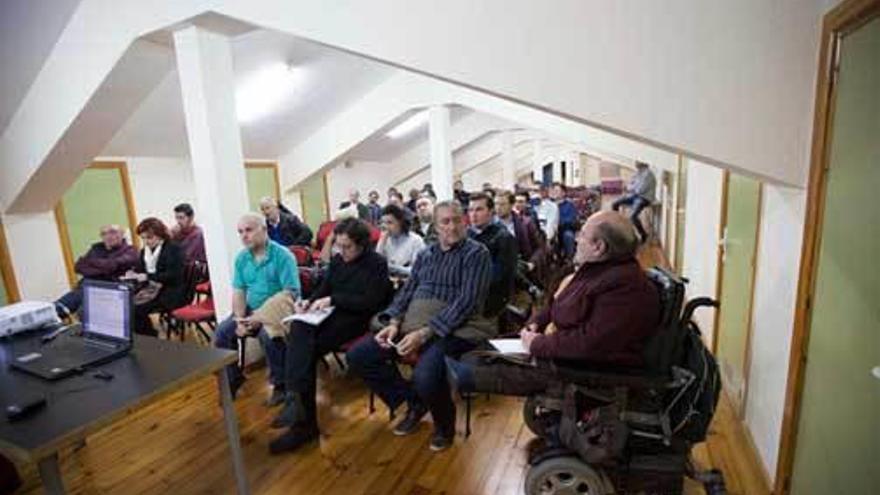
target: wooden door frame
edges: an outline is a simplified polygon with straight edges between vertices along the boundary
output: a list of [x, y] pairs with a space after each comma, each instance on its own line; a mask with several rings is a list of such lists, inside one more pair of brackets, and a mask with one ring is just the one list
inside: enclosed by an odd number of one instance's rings
[[[734, 411], [740, 421], [744, 418], [748, 395], [749, 383], [749, 370], [751, 362], [751, 346], [753, 331], [755, 290], [760, 239], [760, 229], [763, 219], [763, 183], [756, 179], [759, 182], [755, 240], [752, 256], [751, 276], [749, 286], [749, 296], [746, 326], [745, 352], [743, 359], [743, 395], [741, 404], [730, 398]], [[731, 172], [725, 169], [722, 184], [722, 199], [717, 260], [716, 290], [715, 301], [721, 302], [724, 273], [723, 260], [724, 250], [720, 242], [723, 237], [728, 221], [728, 207], [730, 176]], [[723, 306], [715, 310], [713, 329], [712, 354], [717, 356], [720, 318]]]
[[804, 228], [792, 340], [789, 361], [789, 366], [774, 492], [778, 495], [786, 495], [790, 492], [795, 457], [809, 343], [811, 316], [821, 239], [828, 171], [830, 166], [830, 145], [835, 103], [835, 75], [838, 69], [839, 40], [842, 36], [858, 28], [880, 14], [880, 0], [845, 0], [823, 17], [814, 114], [813, 131]]
[[4, 286], [8, 299], [7, 303], [18, 302], [21, 298], [20, 293], [8, 249], [7, 239], [5, 233], [5, 228], [0, 221], [0, 281]]
[[282, 200], [278, 162], [270, 161], [245, 161], [245, 169], [252, 169], [267, 168], [273, 170], [275, 182], [275, 194], [278, 201]]
[[[129, 228], [132, 244], [135, 248], [140, 249], [140, 241], [135, 232], [137, 225], [134, 202], [127, 162], [121, 161], [95, 161], [85, 169], [117, 170], [121, 178], [124, 200], [126, 205]], [[71, 288], [77, 284], [77, 278], [75, 270], [75, 262], [64, 210], [63, 195], [54, 208], [55, 219], [60, 241], [69, 284]]]

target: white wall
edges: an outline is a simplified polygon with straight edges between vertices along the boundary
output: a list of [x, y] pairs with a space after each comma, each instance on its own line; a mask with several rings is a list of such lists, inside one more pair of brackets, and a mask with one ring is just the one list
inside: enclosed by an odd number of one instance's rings
[[[180, 203], [187, 202], [197, 209], [198, 205], [195, 196], [195, 187], [190, 161], [184, 158], [146, 157], [129, 157], [124, 159], [128, 163], [128, 167], [135, 208], [136, 217], [138, 221], [151, 216], [158, 217], [169, 226], [174, 225], [174, 218], [173, 207]], [[196, 211], [196, 219], [198, 222], [198, 211]]]
[[52, 211], [47, 213], [4, 215], [3, 220], [13, 269], [23, 300], [34, 300], [53, 301], [70, 289], [54, 214]]
[[789, 353], [793, 328], [805, 209], [806, 194], [804, 190], [768, 185], [763, 186], [762, 222], [760, 226], [752, 318], [751, 355], [745, 417], [745, 421], [771, 482], [775, 476], [783, 415], [789, 361]]
[[372, 190], [378, 191], [380, 195], [380, 203], [384, 205], [387, 190], [392, 184], [390, 177], [390, 172], [388, 164], [380, 162], [364, 161], [351, 161], [348, 166], [344, 164], [340, 164], [328, 171], [327, 178], [328, 197], [331, 215], [337, 210], [341, 202], [348, 201], [348, 191], [352, 188], [358, 189], [360, 193], [360, 200], [365, 204], [368, 200], [368, 193]]
[[[695, 160], [687, 159], [687, 181], [683, 265], [682, 274], [690, 280], [687, 289], [688, 298], [707, 296], [712, 298], [716, 297], [717, 280], [717, 249], [720, 236], [721, 198], [723, 183], [723, 171], [719, 168], [704, 164]], [[701, 330], [708, 346], [712, 345], [715, 309], [705, 308], [697, 311], [695, 319]]]

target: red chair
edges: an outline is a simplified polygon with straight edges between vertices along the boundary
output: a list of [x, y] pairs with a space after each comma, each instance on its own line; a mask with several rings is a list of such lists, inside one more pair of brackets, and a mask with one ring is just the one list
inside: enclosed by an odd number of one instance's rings
[[313, 263], [313, 256], [311, 248], [307, 246], [293, 245], [295, 246], [289, 246], [288, 248], [294, 256], [299, 266], [311, 266]]
[[183, 325], [180, 329], [181, 341], [185, 340], [186, 330], [190, 327], [195, 328], [208, 344], [212, 343], [211, 337], [204, 327], [206, 326], [213, 332], [216, 327], [216, 314], [212, 298], [208, 297], [200, 301], [196, 301], [191, 304], [172, 311], [171, 315], [178, 324]]

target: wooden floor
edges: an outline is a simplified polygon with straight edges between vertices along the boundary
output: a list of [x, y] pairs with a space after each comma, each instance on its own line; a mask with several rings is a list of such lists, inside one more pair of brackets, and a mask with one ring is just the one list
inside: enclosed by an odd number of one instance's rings
[[[277, 433], [267, 427], [276, 412], [262, 406], [268, 392], [265, 370], [253, 371], [236, 404], [242, 438], [243, 453], [253, 494], [365, 495], [371, 494], [427, 495], [431, 494], [506, 495], [521, 493], [526, 465], [526, 446], [534, 437], [523, 424], [520, 399], [496, 396], [474, 399], [473, 435], [465, 440], [459, 435], [453, 448], [436, 455], [427, 449], [431, 427], [428, 419], [417, 434], [407, 437], [394, 437], [385, 407], [377, 402], [377, 413], [368, 415], [366, 388], [357, 380], [326, 371], [322, 371], [319, 398], [319, 412], [322, 435], [320, 443], [293, 454], [276, 457], [268, 455], [268, 443]], [[70, 494], [211, 494], [234, 493], [235, 486], [215, 380], [207, 378], [150, 407], [137, 412], [88, 439], [86, 447], [61, 452], [62, 472]], [[764, 495], [763, 474], [727, 400], [722, 400], [707, 443], [696, 447], [695, 456], [701, 468], [716, 467], [723, 470], [730, 495]], [[19, 466], [25, 481], [21, 494], [42, 493], [35, 466]], [[658, 264], [656, 251], [639, 256], [645, 264]], [[698, 484], [688, 481], [685, 489], [688, 494], [704, 493]], [[459, 407], [459, 433], [464, 429], [463, 407]]]

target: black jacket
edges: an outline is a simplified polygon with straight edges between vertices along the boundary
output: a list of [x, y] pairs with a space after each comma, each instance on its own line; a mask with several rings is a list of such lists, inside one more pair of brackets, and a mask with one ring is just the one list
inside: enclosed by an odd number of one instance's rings
[[370, 248], [355, 260], [349, 263], [344, 262], [340, 255], [333, 256], [321, 284], [311, 296], [312, 300], [330, 296], [332, 305], [339, 311], [368, 318], [383, 309], [388, 302], [391, 291], [391, 287], [386, 260]]
[[516, 269], [517, 257], [516, 240], [503, 225], [493, 221], [478, 233], [472, 226], [468, 232], [468, 236], [472, 239], [485, 245], [489, 251], [492, 262], [492, 277], [489, 288], [489, 293], [485, 303], [483, 315], [493, 317], [497, 315], [505, 308], [513, 293]]
[[311, 229], [297, 217], [293, 214], [281, 212], [280, 219], [277, 229], [273, 229], [267, 221], [266, 225], [271, 239], [286, 247], [294, 245], [309, 246], [313, 235]]
[[[184, 300], [186, 293], [184, 277], [184, 259], [183, 252], [177, 244], [171, 241], [165, 241], [163, 245], [156, 264], [156, 272], [148, 275], [148, 279], [162, 284], [162, 288], [157, 298], [158, 303], [168, 310], [175, 309], [184, 305], [188, 302]], [[136, 269], [137, 273], [146, 273], [144, 258], [144, 249], [141, 249]]]

